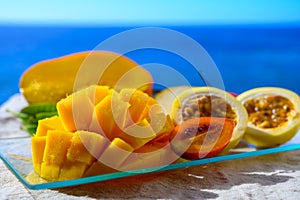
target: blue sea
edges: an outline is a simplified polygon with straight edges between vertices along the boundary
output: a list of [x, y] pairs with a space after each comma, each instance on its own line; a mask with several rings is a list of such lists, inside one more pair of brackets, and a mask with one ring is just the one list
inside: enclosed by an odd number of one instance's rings
[[[182, 33], [196, 41], [203, 47], [210, 56], [216, 65], [222, 78], [226, 90], [238, 93], [257, 87], [271, 86], [287, 88], [300, 94], [300, 26], [282, 26], [278, 25], [274, 26], [252, 25], [234, 25], [230, 26], [194, 26], [178, 27], [174, 26], [170, 27], [167, 26], [163, 27]], [[43, 60], [57, 57], [72, 53], [94, 49], [101, 42], [115, 35], [124, 31], [141, 27], [81, 27], [27, 26], [0, 26], [0, 58], [1, 64], [0, 71], [1, 75], [0, 82], [0, 104], [7, 100], [11, 95], [19, 92], [19, 78], [26, 69], [34, 64]], [[158, 63], [180, 71], [192, 85], [201, 85], [205, 84], [202, 80], [195, 77], [196, 73], [190, 63], [186, 60], [169, 52], [161, 51], [149, 48], [128, 53], [127, 56], [131, 58], [141, 65], [149, 63]], [[170, 85], [179, 85], [182, 83], [172, 78], [170, 74], [166, 73], [160, 75], [167, 79], [171, 80]], [[182, 45], [179, 40], [177, 45]]]

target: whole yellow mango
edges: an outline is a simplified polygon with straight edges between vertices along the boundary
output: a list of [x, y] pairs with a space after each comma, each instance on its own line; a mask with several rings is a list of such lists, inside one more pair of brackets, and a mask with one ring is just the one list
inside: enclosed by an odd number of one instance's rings
[[90, 85], [106, 85], [118, 91], [119, 91], [123, 88], [134, 88], [139, 89], [151, 95], [152, 93], [153, 80], [151, 74], [132, 60], [122, 55], [113, 52], [103, 51], [86, 51], [72, 54], [40, 62], [32, 66], [22, 74], [19, 85], [21, 92], [30, 104], [37, 103], [56, 103], [61, 99], [74, 92]]

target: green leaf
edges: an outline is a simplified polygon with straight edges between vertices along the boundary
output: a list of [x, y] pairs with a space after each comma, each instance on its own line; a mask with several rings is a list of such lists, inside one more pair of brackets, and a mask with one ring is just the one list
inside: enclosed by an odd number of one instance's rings
[[32, 104], [25, 107], [19, 112], [15, 112], [7, 110], [9, 112], [21, 120], [22, 124], [21, 129], [24, 130], [28, 131], [29, 134], [33, 135], [37, 132], [36, 131], [38, 125], [38, 121], [42, 119], [48, 118], [59, 114], [57, 112], [56, 105], [54, 104], [45, 103], [41, 104]]
[[22, 109], [20, 112], [23, 113], [30, 115], [32, 115], [43, 112], [57, 112], [56, 105], [54, 104], [44, 103], [40, 103], [42, 104], [32, 104]]

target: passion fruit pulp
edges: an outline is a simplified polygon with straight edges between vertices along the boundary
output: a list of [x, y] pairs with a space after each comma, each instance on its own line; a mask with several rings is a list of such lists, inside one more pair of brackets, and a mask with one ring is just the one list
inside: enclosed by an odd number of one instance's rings
[[292, 91], [283, 88], [271, 87], [263, 87], [249, 90], [239, 95], [237, 98], [245, 107], [249, 115], [248, 122], [248, 126], [244, 137], [245, 141], [260, 148], [265, 148], [278, 146], [287, 142], [295, 136], [300, 127], [300, 99], [298, 95]]

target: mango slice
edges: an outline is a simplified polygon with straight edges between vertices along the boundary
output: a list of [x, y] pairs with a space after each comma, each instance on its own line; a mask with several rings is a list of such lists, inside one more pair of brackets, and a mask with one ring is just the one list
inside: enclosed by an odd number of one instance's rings
[[[110, 173], [124, 169], [135, 168], [143, 165], [149, 161], [154, 165], [161, 165], [173, 162], [177, 159], [170, 155], [170, 147], [166, 150], [154, 152], [153, 149], [158, 150], [169, 142], [168, 137], [175, 125], [169, 115], [164, 114], [160, 105], [149, 95], [141, 91], [134, 89], [123, 89], [119, 92], [106, 86], [99, 86], [93, 85], [78, 91], [61, 100], [57, 104], [58, 116], [43, 120], [39, 124], [39, 132], [32, 139], [32, 145], [34, 168], [36, 173], [46, 180], [67, 180], [82, 177]], [[149, 154], [140, 158], [145, 158], [145, 160], [136, 162], [135, 157], [141, 153]]]
[[153, 79], [150, 73], [146, 70], [130, 59], [122, 55], [107, 51], [86, 51], [72, 54], [40, 62], [32, 66], [22, 74], [19, 85], [21, 92], [30, 104], [37, 103], [56, 103], [61, 99], [74, 92], [91, 85], [106, 85], [119, 91], [123, 88], [134, 88], [139, 89], [151, 95]]

